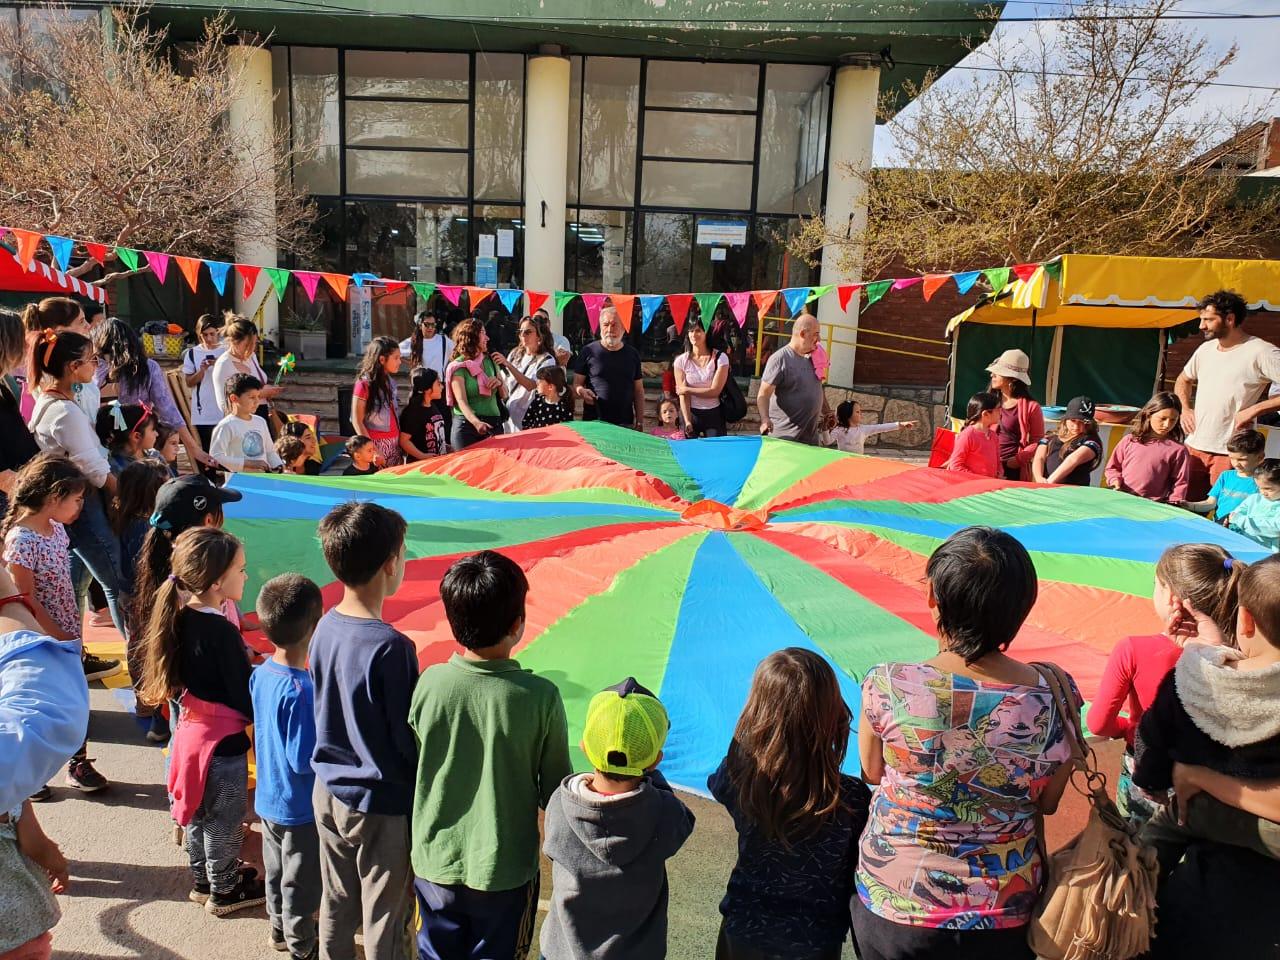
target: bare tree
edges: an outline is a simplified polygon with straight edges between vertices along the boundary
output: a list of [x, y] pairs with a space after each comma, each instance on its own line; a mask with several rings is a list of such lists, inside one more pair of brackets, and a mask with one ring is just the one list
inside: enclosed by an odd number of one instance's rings
[[[1070, 20], [1039, 23], [1021, 37], [997, 34], [967, 62], [978, 70], [937, 84], [934, 77], [907, 91], [917, 102], [898, 116], [888, 101], [881, 106], [899, 153], [892, 168], [874, 170], [869, 183], [869, 221], [865, 236], [846, 236], [843, 225], [810, 219], [792, 249], [809, 256], [831, 242], [853, 263], [865, 247], [866, 275], [872, 276], [892, 262], [924, 271], [964, 268], [979, 262], [1004, 263], [1041, 261], [1066, 253], [1181, 256], [1253, 256], [1280, 238], [1280, 207], [1275, 199], [1241, 199], [1234, 178], [1205, 175], [1187, 165], [1211, 143], [1235, 134], [1247, 121], [1199, 107], [1200, 99], [1235, 56], [1235, 47], [1221, 55], [1187, 25], [1165, 19], [1176, 0], [1091, 0], [1073, 6]], [[831, 175], [856, 175], [847, 168]]]
[[[275, 165], [249, 152], [247, 164], [240, 158], [247, 142], [244, 130], [232, 129], [227, 114], [242, 78], [228, 60], [224, 40], [234, 34], [225, 12], [207, 21], [202, 38], [192, 43], [171, 44], [167, 32], [149, 26], [140, 5], [111, 10], [113, 29], [104, 31], [96, 19], [73, 18], [54, 5], [38, 43], [13, 28], [0, 28], [0, 62], [8, 66], [9, 80], [0, 85], [0, 223], [112, 244], [188, 255], [229, 258], [236, 234], [244, 230], [274, 237], [279, 250], [307, 255], [313, 248], [314, 207], [289, 181], [290, 150], [284, 130], [276, 133]], [[264, 191], [275, 195], [275, 222], [271, 224], [252, 200]]]

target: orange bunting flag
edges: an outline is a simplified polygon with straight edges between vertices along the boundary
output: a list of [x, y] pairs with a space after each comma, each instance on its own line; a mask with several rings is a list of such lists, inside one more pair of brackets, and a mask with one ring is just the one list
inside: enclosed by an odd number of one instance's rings
[[752, 291], [752, 297], [756, 307], [758, 317], [764, 317], [772, 306], [778, 295], [778, 291], [774, 290], [766, 290], [762, 291]]
[[1041, 265], [1038, 263], [1025, 263], [1023, 264], [1017, 264], [1012, 267], [1012, 271], [1018, 280], [1026, 282], [1032, 278]]
[[677, 332], [682, 335], [690, 306], [693, 300], [693, 294], [668, 294], [666, 298]]
[[633, 312], [636, 295], [616, 294], [609, 295], [613, 306], [617, 311], [625, 330], [630, 333]]
[[247, 299], [251, 296], [261, 271], [261, 267], [254, 265], [236, 263], [236, 270], [243, 279], [243, 298]]
[[837, 291], [840, 308], [842, 312], [847, 311], [849, 303], [853, 296], [861, 291], [863, 284], [842, 285], [838, 286]]
[[9, 231], [16, 238], [17, 250], [14, 256], [20, 265], [25, 269], [29, 270], [39, 243], [42, 238], [41, 234], [31, 231], [9, 227]]
[[950, 274], [929, 274], [924, 277], [923, 282], [923, 297], [926, 302], [930, 301], [935, 293], [952, 278]]
[[197, 289], [199, 274], [202, 263], [200, 259], [193, 258], [182, 256], [175, 256], [174, 259], [181, 273], [186, 280], [191, 290], [195, 292]]
[[341, 301], [345, 301], [347, 297], [347, 292], [351, 277], [348, 275], [344, 275], [333, 273], [324, 273], [322, 275]]
[[495, 292], [491, 288], [472, 286], [463, 287], [468, 295], [469, 310], [473, 311], [490, 296]]

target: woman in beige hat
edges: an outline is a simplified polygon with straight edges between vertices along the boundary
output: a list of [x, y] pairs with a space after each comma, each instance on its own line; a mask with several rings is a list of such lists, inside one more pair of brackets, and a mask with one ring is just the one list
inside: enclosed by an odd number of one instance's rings
[[990, 385], [1001, 397], [1001, 416], [997, 431], [1005, 479], [1032, 481], [1031, 466], [1037, 447], [1045, 432], [1042, 407], [1030, 394], [1030, 361], [1026, 353], [1016, 348], [1005, 351], [985, 369], [991, 374]]

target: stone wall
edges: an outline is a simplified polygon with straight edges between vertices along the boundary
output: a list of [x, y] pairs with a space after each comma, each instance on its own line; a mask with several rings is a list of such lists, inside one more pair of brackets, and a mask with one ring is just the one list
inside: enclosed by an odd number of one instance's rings
[[828, 402], [834, 411], [839, 403], [849, 399], [857, 402], [861, 410], [863, 423], [878, 423], [892, 421], [917, 421], [916, 427], [871, 436], [866, 439], [867, 453], [873, 452], [876, 448], [925, 450], [930, 449], [936, 428], [949, 426], [943, 387], [873, 385], [858, 385], [850, 389], [828, 386], [826, 390]]

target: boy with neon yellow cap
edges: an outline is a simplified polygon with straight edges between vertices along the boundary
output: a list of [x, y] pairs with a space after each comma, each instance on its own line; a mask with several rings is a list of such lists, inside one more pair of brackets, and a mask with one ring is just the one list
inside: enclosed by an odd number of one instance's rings
[[595, 772], [568, 776], [546, 806], [544, 852], [552, 862], [553, 894], [539, 944], [546, 960], [613, 960], [617, 958], [660, 958], [666, 955], [668, 885], [665, 865], [693, 832], [694, 815], [675, 795], [657, 768], [669, 727], [667, 712], [659, 700], [632, 677], [595, 695], [589, 703], [581, 746]]

